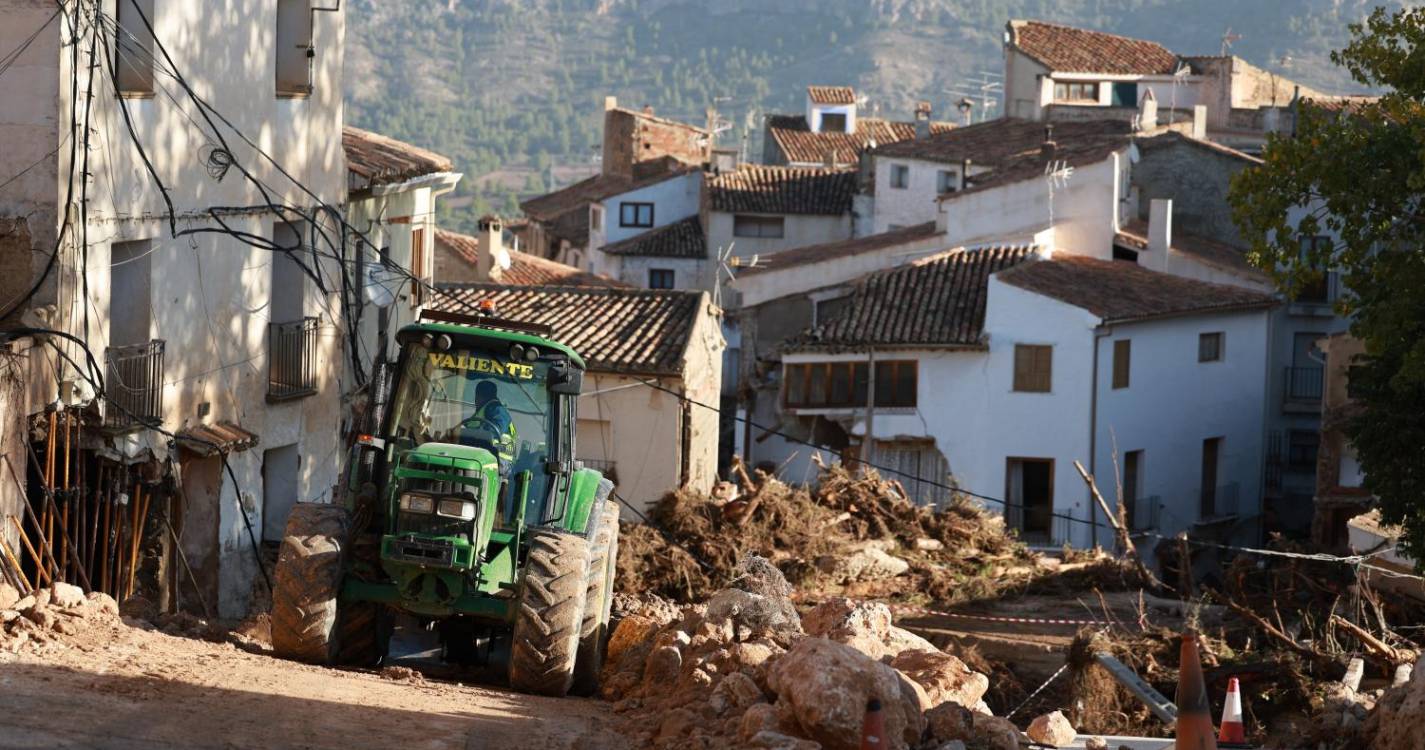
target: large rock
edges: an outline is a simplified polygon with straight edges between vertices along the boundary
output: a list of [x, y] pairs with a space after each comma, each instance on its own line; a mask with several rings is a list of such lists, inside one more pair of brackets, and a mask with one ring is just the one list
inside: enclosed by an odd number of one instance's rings
[[905, 574], [909, 569], [909, 562], [889, 554], [878, 546], [868, 545], [849, 553], [825, 556], [817, 560], [817, 567], [840, 581], [869, 581], [886, 579]]
[[789, 601], [781, 597], [770, 597], [736, 588], [729, 588], [719, 592], [709, 599], [704, 617], [705, 624], [714, 626], [727, 624], [730, 628], [731, 633], [740, 639], [759, 632], [789, 632], [796, 633], [801, 631], [799, 619], [794, 609], [789, 611]]
[[923, 688], [929, 702], [923, 708], [928, 709], [946, 702], [953, 702], [968, 708], [975, 708], [989, 688], [988, 677], [971, 669], [956, 657], [938, 650], [932, 651], [913, 649], [898, 653], [890, 662], [890, 666], [900, 671]]
[[6, 582], [0, 580], [0, 610], [14, 609], [14, 606], [21, 598], [20, 592], [13, 586]]
[[605, 663], [616, 664], [635, 647], [647, 641], [662, 626], [655, 619], [641, 615], [630, 615], [621, 619], [606, 644]]
[[983, 714], [954, 703], [946, 702], [926, 712], [925, 717], [932, 737], [939, 742], [961, 741], [972, 747], [994, 750], [1017, 750], [1020, 746], [1020, 733], [1013, 723], [1003, 718]]
[[1075, 728], [1059, 710], [1035, 718], [1026, 730], [1026, 734], [1032, 741], [1042, 744], [1057, 747], [1066, 747], [1074, 743], [1077, 733]]
[[[764, 630], [802, 632], [800, 618], [790, 597], [794, 590], [780, 570], [767, 559], [756, 555], [748, 555], [739, 562], [729, 588], [754, 595], [761, 599], [733, 598], [731, 594], [721, 606], [736, 604], [739, 613], [733, 625], [740, 625], [751, 631]], [[726, 610], [714, 611], [714, 602], [725, 592], [721, 592], [709, 601], [706, 619], [714, 620], [728, 615]]]
[[860, 733], [868, 701], [877, 697], [883, 706], [886, 735], [890, 748], [904, 748], [918, 744], [924, 727], [919, 698], [912, 684], [895, 670], [853, 647], [821, 638], [808, 637], [798, 642], [771, 666], [768, 686], [776, 693], [779, 711], [794, 721], [799, 730], [796, 734], [817, 741], [830, 750], [858, 750]]
[[815, 607], [802, 618], [802, 626], [807, 634], [849, 645], [878, 660], [888, 660], [907, 650], [938, 651], [935, 646], [923, 638], [893, 625], [891, 612], [886, 605], [872, 602], [858, 602], [845, 598], [834, 598]]
[[51, 594], [51, 602], [53, 606], [64, 608], [78, 607], [86, 601], [85, 593], [80, 587], [60, 581], [53, 583]]

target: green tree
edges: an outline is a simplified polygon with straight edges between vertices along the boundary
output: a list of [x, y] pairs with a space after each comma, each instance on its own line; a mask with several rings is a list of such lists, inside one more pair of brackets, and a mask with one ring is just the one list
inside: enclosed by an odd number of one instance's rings
[[[1324, 268], [1336, 269], [1347, 291], [1338, 303], [1341, 312], [1351, 316], [1351, 333], [1364, 343], [1365, 353], [1349, 368], [1351, 394], [1362, 411], [1345, 425], [1366, 476], [1366, 487], [1379, 498], [1384, 521], [1403, 525], [1402, 551], [1425, 563], [1425, 10], [1377, 10], [1364, 23], [1351, 25], [1352, 39], [1331, 58], [1358, 82], [1385, 92], [1379, 99], [1343, 106], [1301, 106], [1294, 136], [1270, 139], [1261, 166], [1240, 173], [1233, 182], [1230, 198], [1237, 223], [1252, 245], [1254, 260], [1274, 273], [1282, 287], [1292, 293], [1319, 278]], [[1304, 241], [1323, 234], [1337, 237], [1333, 244]]]

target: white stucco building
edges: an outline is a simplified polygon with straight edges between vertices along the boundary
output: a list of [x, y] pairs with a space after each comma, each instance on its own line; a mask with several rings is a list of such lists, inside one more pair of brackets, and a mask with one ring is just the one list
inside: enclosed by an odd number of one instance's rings
[[1156, 273], [1124, 261], [1098, 260], [1023, 246], [949, 252], [864, 278], [842, 312], [792, 341], [783, 356], [782, 405], [785, 413], [826, 433], [835, 425], [865, 461], [899, 470], [908, 490], [922, 501], [941, 501], [952, 486], [982, 497], [987, 507], [1006, 509], [1009, 522], [1031, 541], [1084, 546], [1111, 538], [1072, 462], [1079, 460], [1098, 477], [1111, 497], [1115, 445], [1134, 525], [1168, 534], [1191, 527], [1219, 526], [1236, 533], [1239, 518], [1255, 514], [1261, 479], [1261, 419], [1266, 381], [1267, 310], [1275, 303], [1270, 295]]
[[[62, 396], [87, 436], [75, 460], [133, 481], [153, 510], [174, 518], [199, 584], [175, 583], [172, 550], [164, 551], [167, 568], [139, 570], [138, 580], [153, 582], [164, 602], [224, 617], [243, 615], [257, 568], [252, 542], [277, 538], [292, 502], [329, 500], [341, 464], [342, 394], [351, 387], [340, 268], [347, 173], [341, 145], [344, 12], [333, 5], [297, 0], [245, 0], [216, 11], [206, 3], [139, 0], [53, 4], [8, 0], [0, 3], [0, 49], [23, 50], [0, 78], [1, 175], [0, 216], [9, 217], [11, 232], [0, 253], [7, 270], [0, 291], [7, 322], [25, 321], [72, 334], [86, 343], [104, 372], [90, 372], [79, 345], [64, 343], [75, 364], [56, 359], [30, 387], [29, 411], [38, 412]], [[88, 403], [83, 384], [102, 376], [109, 399]], [[48, 356], [50, 350], [36, 345], [30, 356]]]
[[789, 249], [847, 239], [852, 236], [851, 206], [856, 184], [856, 172], [842, 168], [810, 167], [784, 167], [744, 164], [735, 169], [708, 177], [706, 195], [706, 233], [710, 252], [718, 255], [731, 251], [729, 256], [749, 261], [755, 256], [766, 257]]
[[589, 271], [635, 286], [659, 289], [703, 289], [709, 285], [711, 277], [707, 272], [707, 255], [700, 215], [704, 177], [703, 170], [688, 168], [661, 180], [645, 182], [590, 204]]

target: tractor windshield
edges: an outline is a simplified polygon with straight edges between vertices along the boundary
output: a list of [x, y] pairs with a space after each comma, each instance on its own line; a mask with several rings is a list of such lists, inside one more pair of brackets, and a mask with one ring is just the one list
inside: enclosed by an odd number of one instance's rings
[[550, 363], [546, 360], [530, 362], [513, 362], [506, 351], [452, 348], [442, 351], [411, 343], [399, 376], [392, 407], [390, 437], [398, 446], [409, 447], [429, 442], [455, 443], [486, 448], [499, 458], [502, 477], [510, 477], [528, 468], [534, 477], [528, 492], [532, 502], [545, 496], [549, 479], [544, 467], [558, 438], [552, 414], [553, 400], [548, 388]]

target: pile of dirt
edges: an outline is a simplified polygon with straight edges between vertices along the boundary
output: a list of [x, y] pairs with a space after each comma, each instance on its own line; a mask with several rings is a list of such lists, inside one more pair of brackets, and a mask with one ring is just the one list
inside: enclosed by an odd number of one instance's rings
[[79, 587], [61, 582], [52, 587], [38, 589], [29, 595], [23, 596], [9, 584], [0, 583], [0, 654], [41, 653], [51, 649], [67, 647], [67, 643], [78, 642], [98, 626], [108, 627], [119, 623], [119, 609], [113, 599], [104, 593], [94, 592], [87, 595]]
[[1015, 750], [1028, 742], [1010, 721], [992, 715], [982, 699], [991, 685], [987, 676], [970, 668], [962, 659], [893, 624], [886, 605], [833, 597], [800, 615], [793, 605], [793, 587], [769, 560], [750, 554], [735, 565], [730, 583], [703, 602], [675, 607], [658, 597], [620, 599], [622, 614], [609, 642], [600, 692], [625, 719], [634, 745], [652, 747], [742, 747], [799, 750], [859, 748], [863, 720], [872, 701], [880, 706], [887, 748], [938, 748], [955, 740], [970, 746]]
[[1003, 519], [958, 496], [940, 510], [915, 505], [898, 481], [884, 479], [873, 470], [856, 474], [839, 465], [823, 466], [814, 489], [795, 488], [759, 471], [754, 479], [744, 474], [740, 488], [724, 485], [708, 495], [684, 489], [668, 494], [651, 509], [651, 525], [628, 525], [621, 531], [618, 590], [635, 594], [656, 594], [682, 603], [705, 599], [743, 556], [754, 554], [768, 559], [807, 596], [842, 594], [863, 598], [922, 598], [945, 604], [986, 597], [1028, 585], [1044, 572], [1037, 557], [1005, 529]]

